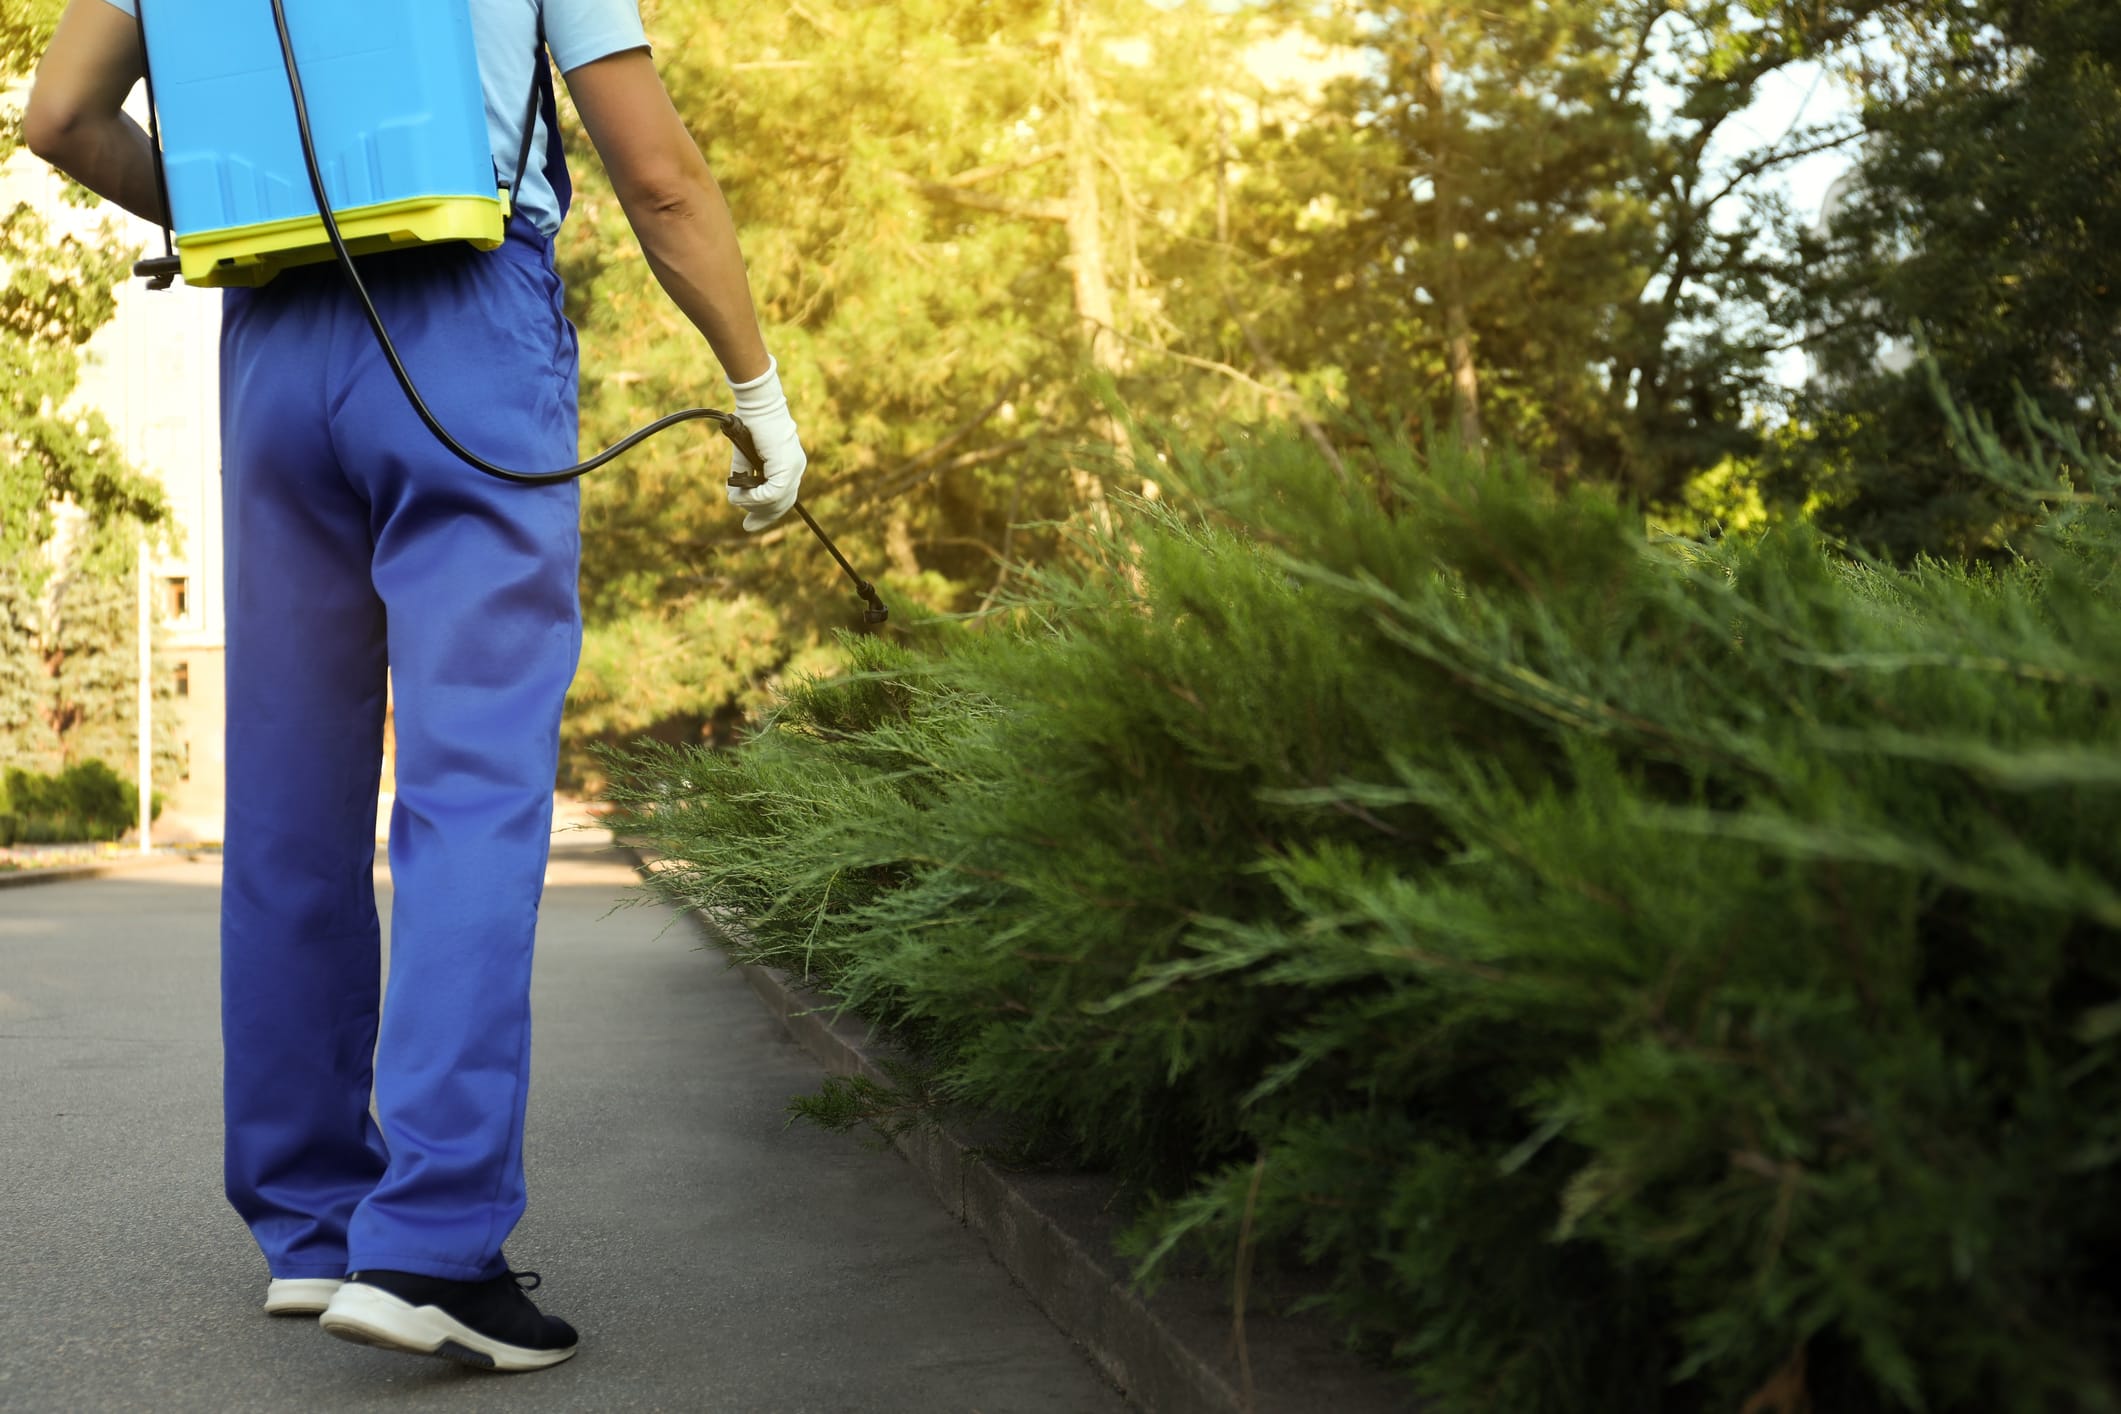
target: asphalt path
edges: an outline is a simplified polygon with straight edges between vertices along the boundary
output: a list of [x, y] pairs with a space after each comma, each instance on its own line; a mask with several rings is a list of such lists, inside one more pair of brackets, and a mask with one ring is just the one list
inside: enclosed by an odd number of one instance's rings
[[0, 1411], [49, 1411], [600, 1410], [1118, 1414], [1128, 1406], [897, 1156], [786, 1119], [786, 1100], [815, 1089], [821, 1073], [721, 958], [661, 907], [621, 908], [634, 876], [614, 853], [558, 852], [543, 899], [534, 991], [533, 1077], [526, 1134], [530, 1207], [507, 1247], [512, 1264], [543, 1274], [539, 1302], [583, 1332], [581, 1354], [548, 1372], [503, 1376], [345, 1343], [304, 1321], [263, 1316], [264, 1262], [221, 1194], [216, 934], [219, 866], [204, 862], [0, 892]]

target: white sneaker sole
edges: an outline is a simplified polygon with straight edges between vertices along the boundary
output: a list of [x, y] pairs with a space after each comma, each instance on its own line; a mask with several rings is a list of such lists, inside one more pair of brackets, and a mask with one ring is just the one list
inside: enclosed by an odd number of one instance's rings
[[543, 1369], [573, 1357], [578, 1347], [544, 1350], [513, 1346], [478, 1333], [435, 1306], [415, 1306], [383, 1290], [358, 1282], [348, 1282], [335, 1294], [318, 1322], [324, 1330], [347, 1341], [415, 1354], [433, 1355], [493, 1371], [516, 1372]]
[[264, 1303], [264, 1313], [274, 1316], [315, 1316], [326, 1310], [333, 1296], [344, 1283], [337, 1278], [316, 1278], [312, 1279], [270, 1279]]

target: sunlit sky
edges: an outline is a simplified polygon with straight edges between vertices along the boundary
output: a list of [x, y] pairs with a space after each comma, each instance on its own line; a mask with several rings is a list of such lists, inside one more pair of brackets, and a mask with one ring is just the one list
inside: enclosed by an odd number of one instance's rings
[[[1853, 120], [1857, 110], [1847, 89], [1818, 64], [1807, 64], [1780, 71], [1763, 80], [1757, 102], [1725, 126], [1711, 150], [1721, 159], [1771, 143], [1796, 128]], [[1763, 180], [1770, 189], [1780, 188], [1787, 195], [1795, 211], [1809, 221], [1818, 218], [1829, 185], [1853, 164], [1853, 150], [1839, 149], [1802, 158]], [[1772, 367], [1776, 380], [1788, 388], [1802, 385], [1808, 373], [1806, 355], [1794, 348], [1774, 356]]]

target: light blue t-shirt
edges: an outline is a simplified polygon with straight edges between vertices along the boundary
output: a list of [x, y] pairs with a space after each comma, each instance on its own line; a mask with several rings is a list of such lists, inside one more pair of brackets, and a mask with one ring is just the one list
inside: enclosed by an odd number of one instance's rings
[[[470, 0], [475, 42], [481, 70], [490, 142], [501, 181], [511, 180], [521, 143], [521, 125], [532, 83], [537, 11], [542, 5], [546, 43], [561, 73], [617, 52], [648, 46], [636, 0]], [[530, 157], [517, 203], [550, 236], [561, 225], [556, 198], [543, 174], [547, 137], [542, 116], [536, 118]]]
[[[538, 10], [543, 10], [545, 39], [555, 64], [562, 73], [602, 57], [648, 45], [636, 0], [469, 0], [490, 142], [500, 181], [511, 180], [521, 143], [521, 126], [531, 90]], [[555, 195], [543, 174], [547, 137], [542, 117], [537, 118], [523, 190], [514, 197], [518, 207], [549, 235], [557, 231], [561, 222]], [[106, 0], [128, 15], [134, 14], [134, 0]]]

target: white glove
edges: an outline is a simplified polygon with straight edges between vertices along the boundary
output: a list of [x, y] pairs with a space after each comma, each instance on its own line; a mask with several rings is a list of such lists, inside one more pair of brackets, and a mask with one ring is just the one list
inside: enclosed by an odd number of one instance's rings
[[[736, 413], [749, 431], [764, 462], [765, 484], [750, 488], [729, 487], [726, 497], [732, 506], [747, 511], [742, 529], [753, 533], [774, 524], [794, 506], [807, 461], [778, 376], [777, 361], [770, 357], [767, 372], [743, 384], [732, 383]], [[732, 443], [732, 475], [753, 470], [750, 459]]]

